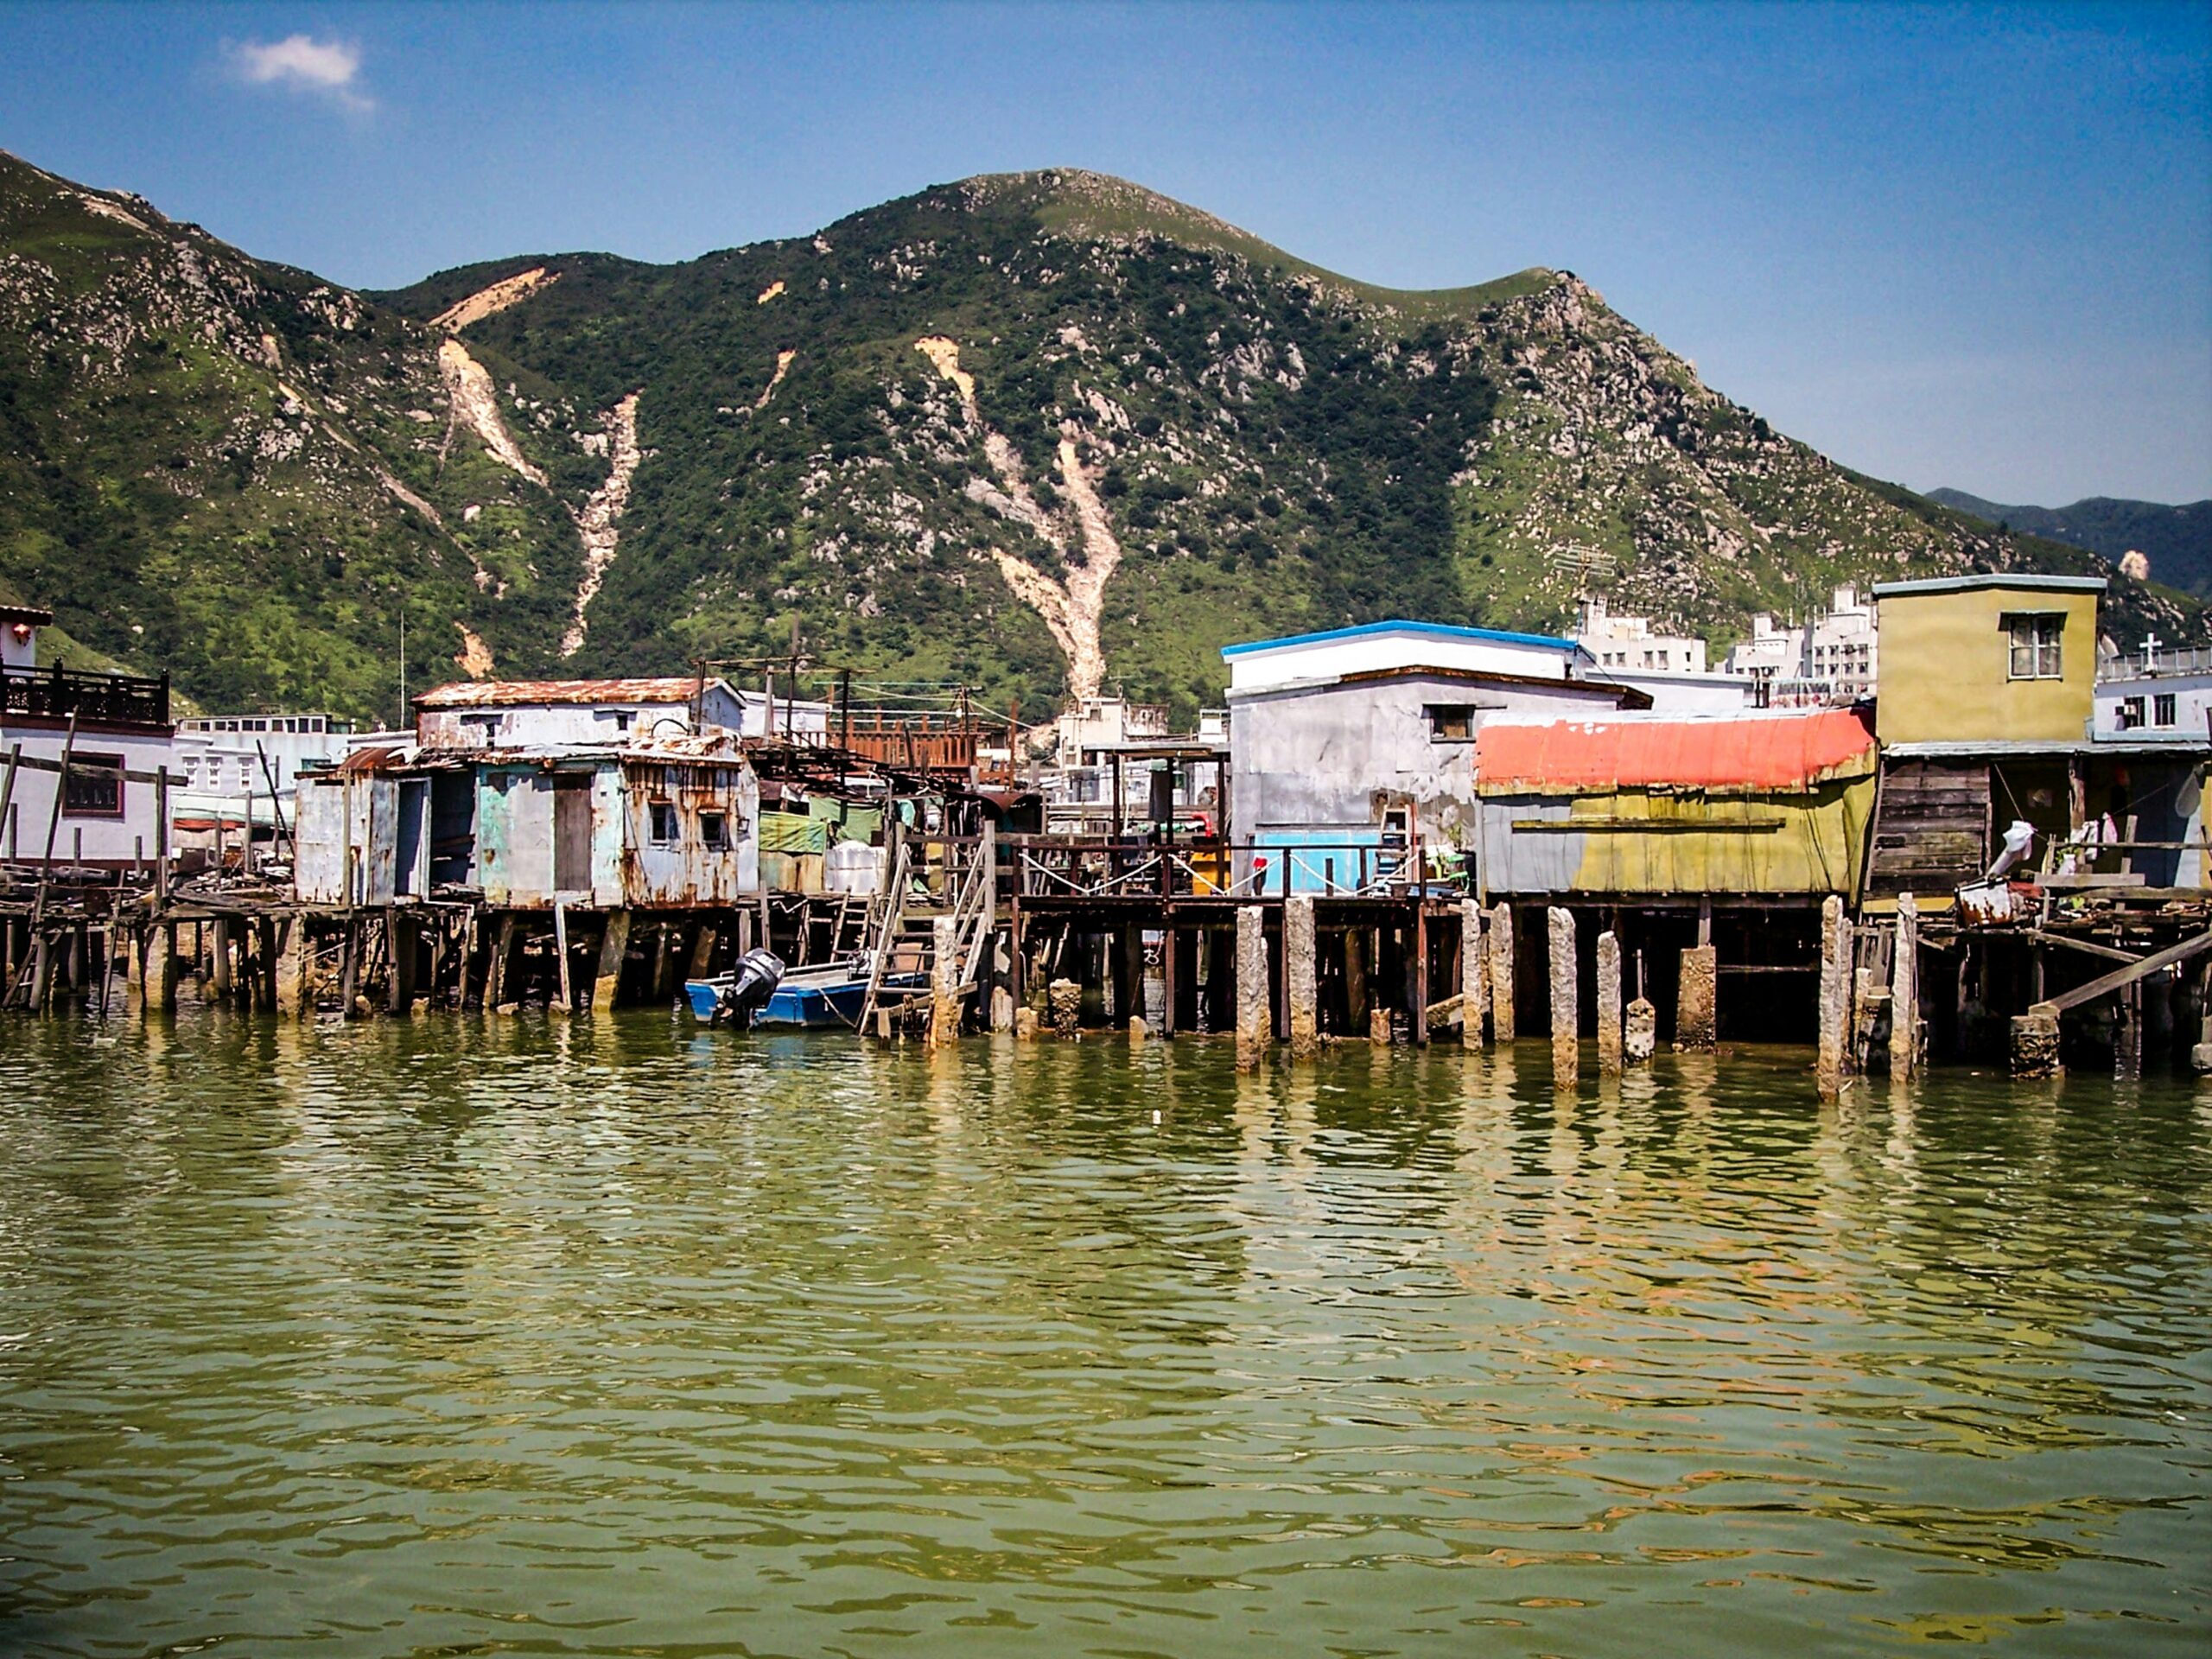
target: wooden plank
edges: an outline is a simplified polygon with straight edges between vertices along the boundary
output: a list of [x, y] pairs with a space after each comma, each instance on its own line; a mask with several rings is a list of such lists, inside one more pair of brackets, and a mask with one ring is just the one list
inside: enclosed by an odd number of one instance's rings
[[2039, 929], [2031, 931], [2026, 936], [2043, 943], [2071, 949], [2107, 959], [2131, 963], [2141, 960], [2141, 953], [2126, 950], [2063, 934]]
[[2191, 958], [2212, 948], [2212, 931], [2209, 931], [2148, 957], [2145, 957], [2037, 1006], [2061, 1013], [2135, 984], [2152, 973]]
[[1789, 820], [1779, 814], [1732, 819], [1688, 819], [1599, 816], [1559, 819], [1521, 819], [1510, 822], [1514, 833], [1643, 832], [1647, 833], [1726, 832], [1773, 832], [1783, 828]]

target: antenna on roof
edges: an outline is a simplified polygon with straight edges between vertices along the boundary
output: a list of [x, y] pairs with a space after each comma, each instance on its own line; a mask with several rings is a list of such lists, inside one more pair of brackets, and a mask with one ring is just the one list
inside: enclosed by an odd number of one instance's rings
[[1552, 569], [1568, 578], [1574, 585], [1578, 600], [1588, 597], [1591, 588], [1612, 585], [1623, 574], [1619, 557], [1596, 548], [1571, 542], [1553, 549], [1545, 556]]

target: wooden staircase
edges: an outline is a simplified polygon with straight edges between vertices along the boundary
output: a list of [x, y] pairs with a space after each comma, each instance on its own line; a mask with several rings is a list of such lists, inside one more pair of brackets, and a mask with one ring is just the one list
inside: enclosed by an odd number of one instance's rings
[[[912, 894], [912, 843], [901, 836], [893, 856], [889, 877], [868, 947], [871, 958], [870, 976], [858, 1024], [864, 1035], [876, 1031], [878, 1012], [932, 999], [938, 970], [937, 923], [949, 917], [954, 921], [950, 976], [952, 993], [963, 1000], [973, 992], [991, 932], [995, 910], [995, 858], [993, 840], [987, 834], [948, 898]], [[886, 986], [887, 977], [917, 975], [924, 979], [920, 986]]]

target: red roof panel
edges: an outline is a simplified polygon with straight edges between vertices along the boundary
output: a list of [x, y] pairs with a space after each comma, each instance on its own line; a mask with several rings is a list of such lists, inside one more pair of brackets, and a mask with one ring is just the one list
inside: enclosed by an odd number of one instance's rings
[[1876, 745], [1869, 726], [1855, 711], [1825, 712], [1740, 720], [1560, 721], [1542, 725], [1486, 724], [1478, 730], [1475, 766], [1478, 791], [1483, 794], [1580, 792], [1623, 787], [1673, 787], [1725, 791], [1799, 791], [1828, 778], [1864, 775], [1872, 770]]

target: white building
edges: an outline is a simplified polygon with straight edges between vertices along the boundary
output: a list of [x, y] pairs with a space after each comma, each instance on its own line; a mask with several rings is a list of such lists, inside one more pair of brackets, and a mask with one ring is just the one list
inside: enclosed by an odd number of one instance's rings
[[1650, 706], [1650, 696], [1597, 671], [1583, 648], [1567, 639], [1397, 621], [1225, 648], [1232, 680], [1229, 696], [1231, 835], [1286, 862], [1294, 887], [1323, 890], [1359, 887], [1417, 836], [1433, 848], [1452, 845], [1471, 830], [1474, 738], [1492, 715], [1509, 709], [1542, 710], [1555, 717], [1599, 717]]
[[10, 772], [4, 818], [0, 818], [0, 853], [9, 863], [42, 863], [50, 846], [54, 862], [118, 871], [149, 865], [162, 849], [157, 773], [174, 767], [168, 679], [38, 666], [37, 632], [53, 621], [50, 612], [30, 607], [0, 604], [0, 770]]
[[1701, 638], [1654, 633], [1649, 618], [1611, 613], [1602, 596], [1592, 595], [1580, 601], [1577, 626], [1572, 637], [1601, 668], [1622, 671], [1669, 674], [1704, 674], [1707, 668], [1707, 642]]
[[2091, 732], [2093, 741], [2136, 743], [2171, 742], [2177, 747], [2202, 747], [2212, 740], [2212, 652], [2202, 648], [2181, 650], [2162, 645], [2154, 634], [2135, 652], [2101, 657], [2095, 667]]
[[272, 777], [278, 794], [289, 799], [300, 771], [318, 769], [344, 758], [352, 728], [349, 721], [321, 714], [194, 716], [176, 722], [175, 761], [188, 790], [215, 796], [268, 795]]
[[1720, 671], [1764, 683], [1763, 699], [1777, 707], [1847, 704], [1874, 694], [1878, 675], [1877, 630], [1874, 607], [1853, 583], [1834, 588], [1829, 607], [1801, 623], [1778, 624], [1770, 613], [1754, 615], [1751, 637], [1732, 647], [1721, 661]]
[[1100, 696], [1078, 701], [1059, 713], [1055, 723], [1057, 753], [1063, 766], [1084, 765], [1084, 752], [1138, 741], [1161, 739], [1168, 735], [1169, 711], [1163, 706], [1135, 703], [1118, 696]]
[[731, 731], [748, 739], [791, 736], [805, 742], [827, 741], [831, 711], [824, 702], [772, 698], [763, 693], [737, 690], [721, 678], [666, 677], [563, 681], [466, 681], [446, 685], [414, 698], [419, 741], [424, 747], [457, 749], [543, 748], [580, 744], [619, 744], [694, 732]]
[[1239, 693], [1304, 683], [1329, 683], [1376, 672], [1395, 673], [1414, 665], [1459, 673], [1555, 682], [1578, 677], [1589, 665], [1588, 655], [1569, 639], [1402, 620], [1392, 620], [1224, 647], [1222, 653], [1230, 673], [1230, 700], [1233, 728]]

